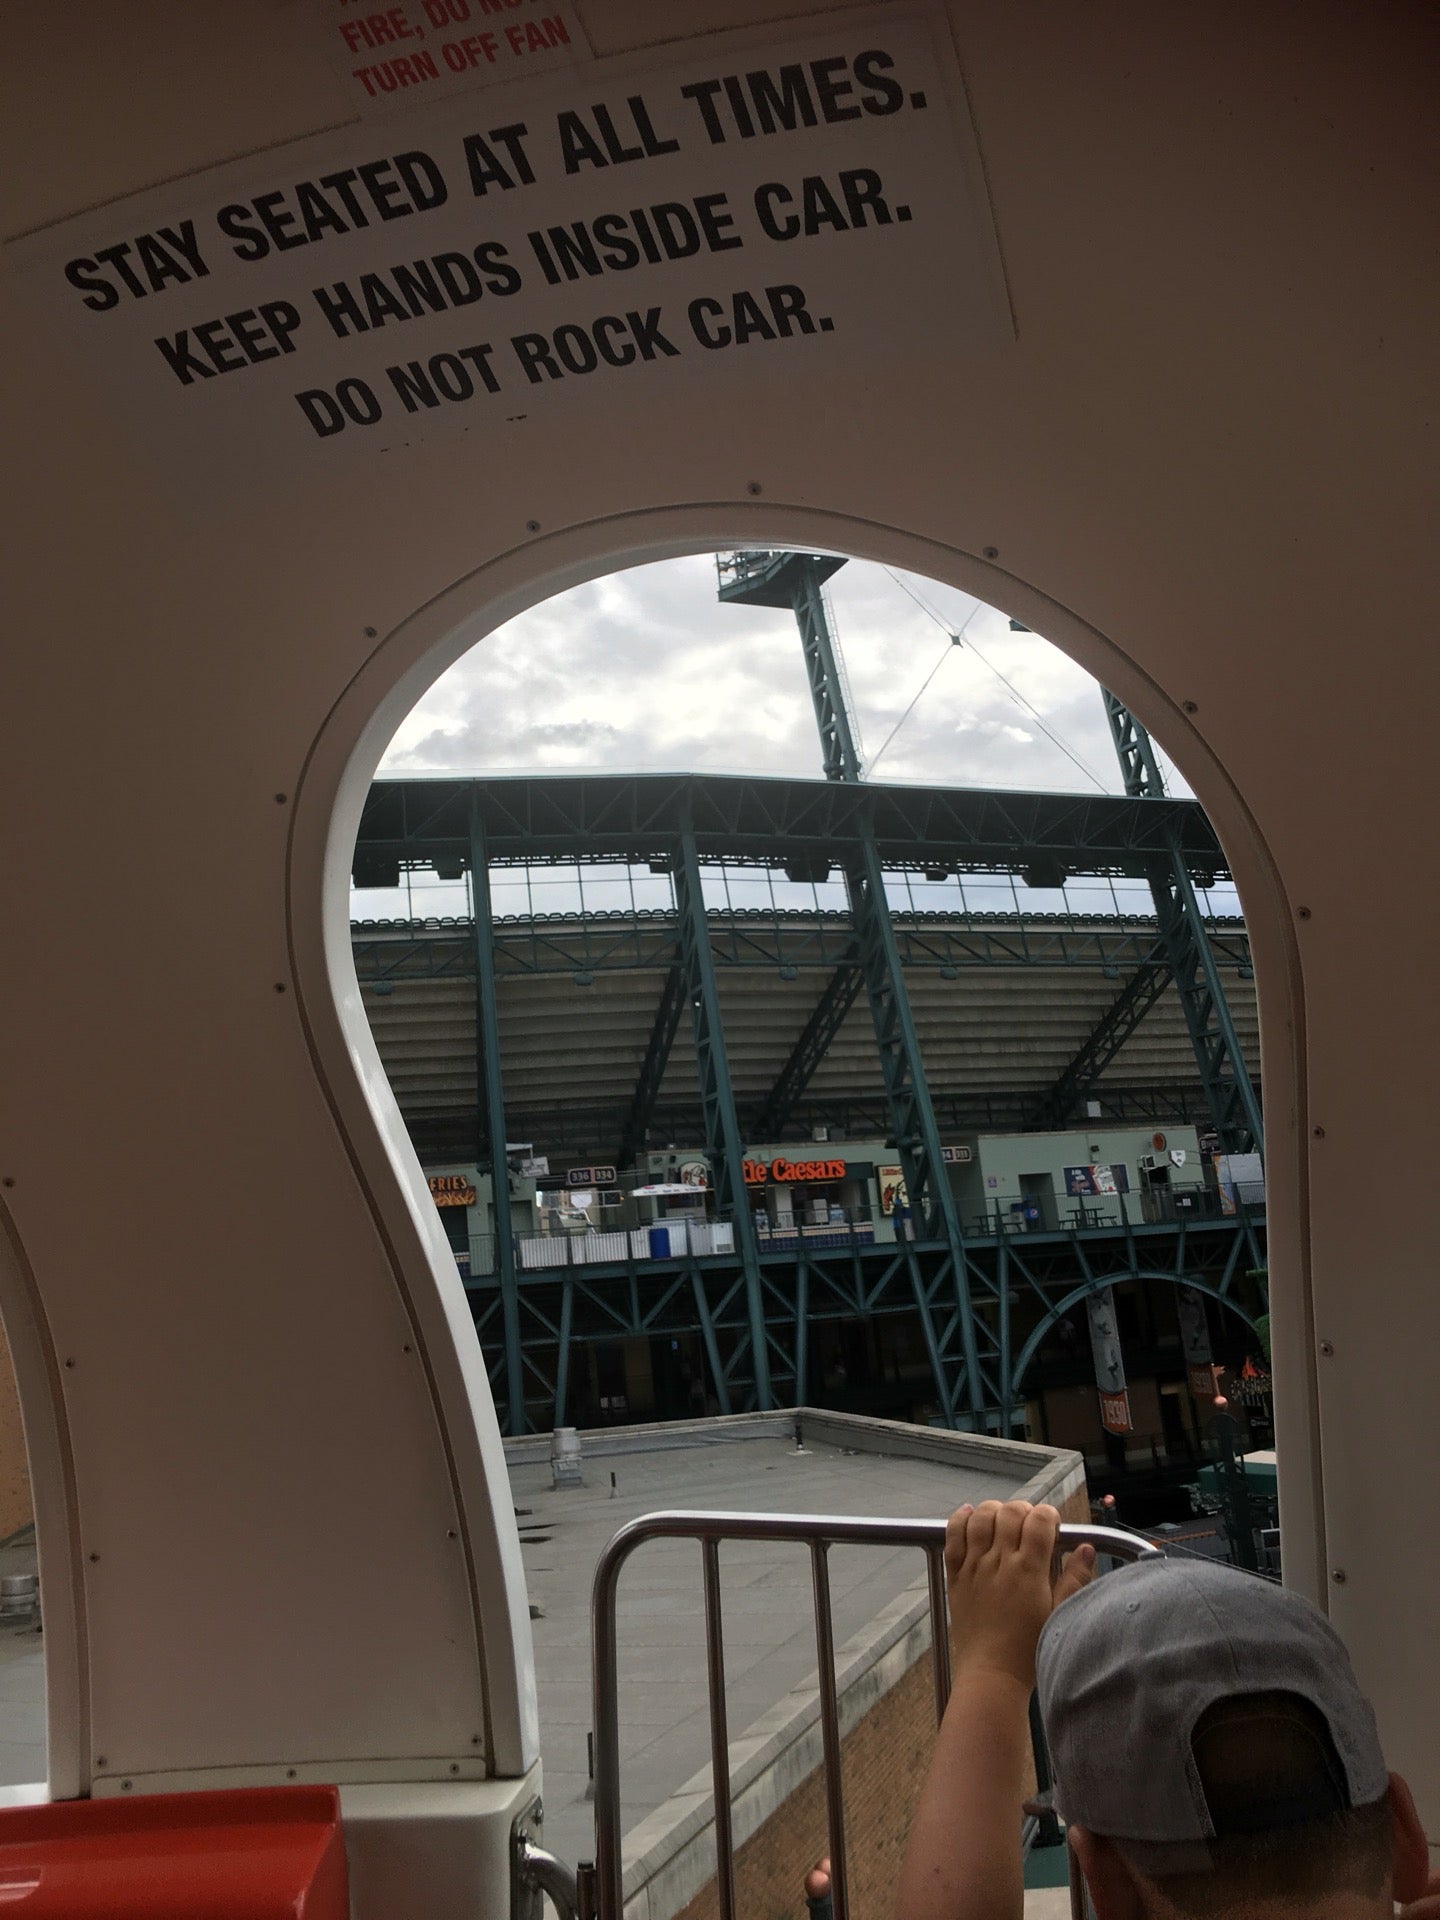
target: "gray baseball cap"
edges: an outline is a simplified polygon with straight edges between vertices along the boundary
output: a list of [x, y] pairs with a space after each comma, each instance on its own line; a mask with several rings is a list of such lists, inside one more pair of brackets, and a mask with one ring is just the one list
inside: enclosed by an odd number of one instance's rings
[[[1388, 1779], [1372, 1708], [1357, 1684], [1344, 1644], [1324, 1616], [1306, 1600], [1272, 1582], [1219, 1563], [1194, 1559], [1143, 1560], [1103, 1576], [1058, 1607], [1040, 1635], [1036, 1682], [1061, 1811], [1067, 1820], [1119, 1841], [1141, 1871], [1156, 1874], [1202, 1871], [1212, 1864], [1209, 1843], [1228, 1832], [1266, 1830], [1373, 1803], [1385, 1795]], [[1263, 1752], [1267, 1720], [1299, 1717], [1302, 1763], [1287, 1781], [1263, 1777], [1239, 1810], [1214, 1815], [1196, 1751], [1197, 1722], [1219, 1702], [1254, 1701], [1255, 1725], [1241, 1734], [1256, 1754]]]

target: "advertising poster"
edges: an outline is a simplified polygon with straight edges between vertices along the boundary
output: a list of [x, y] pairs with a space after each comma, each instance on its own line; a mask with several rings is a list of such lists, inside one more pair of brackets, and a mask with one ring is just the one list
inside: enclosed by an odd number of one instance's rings
[[903, 1175], [903, 1168], [897, 1166], [882, 1166], [877, 1169], [877, 1177], [881, 1211], [886, 1215], [892, 1214], [897, 1204], [903, 1208], [908, 1204], [908, 1193]]

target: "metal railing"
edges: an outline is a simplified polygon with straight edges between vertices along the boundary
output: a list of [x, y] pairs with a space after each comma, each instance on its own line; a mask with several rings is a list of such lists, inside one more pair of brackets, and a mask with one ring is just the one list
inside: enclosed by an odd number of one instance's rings
[[[943, 1715], [950, 1691], [949, 1641], [944, 1566], [945, 1520], [671, 1511], [642, 1516], [621, 1529], [604, 1549], [596, 1569], [592, 1603], [592, 1631], [596, 1856], [591, 1899], [589, 1870], [582, 1869], [582, 1920], [623, 1920], [617, 1628], [617, 1597], [620, 1574], [633, 1551], [656, 1539], [693, 1538], [701, 1545], [719, 1920], [737, 1920], [728, 1725], [725, 1694], [719, 1548], [722, 1540], [779, 1541], [807, 1544], [811, 1561], [822, 1750], [834, 1920], [850, 1920], [845, 1843], [840, 1724], [828, 1562], [829, 1548], [835, 1544], [915, 1548], [925, 1555], [930, 1615], [934, 1699], [937, 1724]], [[1061, 1552], [1089, 1542], [1101, 1553], [1127, 1561], [1162, 1556], [1153, 1543], [1116, 1527], [1064, 1524], [1060, 1529]], [[1072, 1909], [1077, 1892], [1072, 1862]]]

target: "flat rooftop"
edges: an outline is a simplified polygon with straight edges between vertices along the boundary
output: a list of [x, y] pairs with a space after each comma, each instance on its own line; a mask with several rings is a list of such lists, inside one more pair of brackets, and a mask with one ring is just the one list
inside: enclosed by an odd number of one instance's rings
[[[620, 1526], [646, 1513], [668, 1508], [941, 1518], [962, 1502], [1015, 1496], [1061, 1500], [1080, 1483], [1080, 1457], [1044, 1447], [989, 1440], [860, 1417], [804, 1410], [582, 1433], [582, 1486], [552, 1488], [548, 1434], [506, 1444], [533, 1621], [543, 1760], [546, 1845], [570, 1863], [594, 1853], [587, 1738], [591, 1730], [589, 1619], [592, 1577], [600, 1552]], [[627, 1866], [638, 1852], [661, 1858], [708, 1787], [709, 1745], [699, 1546], [689, 1541], [662, 1541], [640, 1547], [620, 1580], [619, 1616], [622, 1787]], [[773, 1727], [814, 1699], [815, 1671], [809, 1554], [803, 1546], [737, 1542], [720, 1547], [732, 1767], [756, 1746], [745, 1738], [763, 1721]], [[837, 1665], [864, 1663], [877, 1623], [925, 1596], [924, 1560], [911, 1550], [837, 1547], [829, 1555]], [[0, 1626], [0, 1784], [41, 1780], [46, 1775], [42, 1639], [31, 1626]], [[34, 1570], [34, 1544], [21, 1539], [0, 1552], [0, 1572]]]
[[[943, 1518], [962, 1502], [1017, 1495], [1061, 1499], [1078, 1477], [1078, 1455], [863, 1418], [808, 1411], [800, 1416], [803, 1447], [795, 1447], [795, 1414], [745, 1416], [584, 1433], [583, 1486], [552, 1489], [548, 1436], [506, 1444], [533, 1619], [543, 1762], [546, 1845], [568, 1861], [594, 1856], [586, 1735], [591, 1731], [589, 1620], [591, 1578], [602, 1549], [620, 1526], [642, 1514], [668, 1508]], [[679, 1790], [710, 1763], [699, 1545], [683, 1540], [640, 1546], [620, 1579], [618, 1619], [622, 1787], [626, 1859], [663, 1832], [665, 1803], [693, 1799]], [[793, 1694], [799, 1703], [816, 1685], [810, 1559], [803, 1545], [738, 1542], [720, 1548], [731, 1755], [748, 1730]], [[841, 1666], [878, 1617], [907, 1595], [919, 1601], [926, 1592], [924, 1558], [906, 1549], [837, 1547], [829, 1554], [835, 1639]]]

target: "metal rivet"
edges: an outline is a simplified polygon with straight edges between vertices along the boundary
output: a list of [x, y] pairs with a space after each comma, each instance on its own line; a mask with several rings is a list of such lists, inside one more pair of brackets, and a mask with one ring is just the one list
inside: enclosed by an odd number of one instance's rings
[[1326, 1137], [1324, 1126], [1317, 1125], [1312, 1130], [1313, 1137], [1317, 1139], [1322, 1139]]
[[458, 1537], [457, 1530], [453, 1529], [448, 1529], [446, 1538], [453, 1540]]
[[995, 546], [987, 546], [982, 549], [983, 555], [987, 560], [994, 560], [999, 558], [999, 549]]
[[478, 1733], [471, 1737], [471, 1744], [478, 1746], [482, 1744], [482, 1737]]
[[450, 1773], [453, 1775], [458, 1774], [460, 1770], [458, 1763], [451, 1763], [449, 1769]]
[[1193, 700], [1187, 700], [1182, 701], [1182, 710], [1188, 715], [1195, 715], [1198, 711], [1198, 703]]
[[1334, 1568], [1331, 1573], [1331, 1578], [1332, 1582], [1338, 1585], [1345, 1584], [1347, 1577], [1346, 1571], [1342, 1568]]
[[287, 1778], [294, 1780], [297, 1776], [297, 1771], [294, 1767], [287, 1769]]
[[760, 483], [752, 481], [747, 484], [747, 494], [753, 497], [758, 496], [762, 493], [762, 488]]
[[100, 1556], [98, 1552], [91, 1552], [88, 1556], [88, 1558], [91, 1563], [95, 1563], [100, 1560]]
[[285, 792], [277, 792], [274, 796], [275, 803], [279, 805], [287, 804], [288, 796]]
[[1297, 909], [1297, 917], [1303, 921], [1307, 921], [1312, 917], [1311, 910], [1307, 907], [1302, 906]]
[[278, 994], [284, 994], [286, 991], [286, 984], [282, 982], [276, 982], [274, 985], [274, 992]]
[[402, 1348], [403, 1353], [408, 1354], [413, 1353], [413, 1346], [409, 1343], [405, 1343]]
[[127, 1792], [131, 1790], [133, 1783], [128, 1779], [121, 1782], [122, 1791]]
[[532, 534], [538, 533], [541, 529], [541, 523], [537, 520], [533, 519], [526, 522], [526, 531]]
[[96, 1756], [94, 1764], [97, 1770], [105, 1768], [108, 1764], [106, 1756]]
[[1319, 1343], [1319, 1353], [1324, 1357], [1333, 1357], [1335, 1349], [1332, 1342], [1326, 1340]]
[[366, 638], [373, 638], [377, 637], [377, 629], [371, 626], [366, 626], [363, 631]]
[[6, 1188], [13, 1188], [16, 1183], [14, 1177], [6, 1176], [0, 1179], [0, 1185]]
[[63, 1363], [65, 1369], [74, 1369], [76, 1365], [74, 1358], [66, 1358]]

